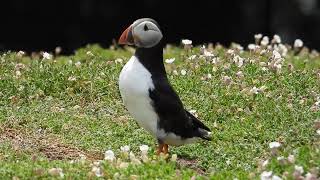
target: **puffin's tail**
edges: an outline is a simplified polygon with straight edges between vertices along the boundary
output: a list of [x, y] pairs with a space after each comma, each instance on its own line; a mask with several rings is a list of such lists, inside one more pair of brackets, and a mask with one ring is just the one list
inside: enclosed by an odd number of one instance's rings
[[186, 112], [188, 116], [192, 121], [194, 126], [195, 126], [196, 130], [196, 136], [197, 136], [203, 139], [211, 141], [212, 140], [211, 135], [211, 130], [199, 120], [190, 113], [191, 112], [186, 111]]

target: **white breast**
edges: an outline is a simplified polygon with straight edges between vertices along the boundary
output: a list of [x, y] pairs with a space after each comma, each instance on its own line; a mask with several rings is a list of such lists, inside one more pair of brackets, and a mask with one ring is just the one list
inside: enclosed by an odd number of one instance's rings
[[152, 101], [149, 96], [149, 89], [155, 89], [151, 78], [151, 74], [139, 61], [134, 55], [123, 68], [120, 74], [119, 83], [119, 87], [122, 99], [126, 107], [133, 118], [137, 121], [139, 125], [145, 129], [154, 136], [156, 137], [158, 117], [153, 108], [151, 104]]

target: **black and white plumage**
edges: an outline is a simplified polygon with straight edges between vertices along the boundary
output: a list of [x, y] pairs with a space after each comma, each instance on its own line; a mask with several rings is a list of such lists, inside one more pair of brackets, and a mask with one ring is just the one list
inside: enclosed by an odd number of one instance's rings
[[119, 89], [124, 103], [129, 112], [138, 123], [142, 127], [155, 137], [159, 143], [158, 153], [163, 152], [168, 153], [168, 145], [173, 145], [177, 146], [193, 142], [200, 138], [210, 140], [210, 129], [190, 113], [184, 109], [182, 102], [168, 81], [163, 61], [163, 49], [162, 34], [159, 25], [152, 19], [144, 18], [136, 21], [124, 31], [119, 40], [119, 44], [125, 44], [137, 46], [136, 52], [122, 69], [119, 80]]

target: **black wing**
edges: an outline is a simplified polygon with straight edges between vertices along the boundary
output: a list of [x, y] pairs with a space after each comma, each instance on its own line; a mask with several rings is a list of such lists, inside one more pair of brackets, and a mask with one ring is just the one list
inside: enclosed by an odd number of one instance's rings
[[184, 138], [187, 138], [196, 136], [200, 136], [198, 130], [199, 127], [208, 130], [208, 128], [201, 122], [191, 114], [185, 110], [182, 103], [180, 99], [174, 90], [171, 86], [166, 78], [159, 78], [157, 79], [153, 79], [154, 84], [155, 88], [153, 90], [149, 89], [149, 95], [153, 102], [153, 106], [158, 115], [160, 119], [159, 124], [160, 128], [164, 129], [167, 132], [173, 132], [178, 135]]

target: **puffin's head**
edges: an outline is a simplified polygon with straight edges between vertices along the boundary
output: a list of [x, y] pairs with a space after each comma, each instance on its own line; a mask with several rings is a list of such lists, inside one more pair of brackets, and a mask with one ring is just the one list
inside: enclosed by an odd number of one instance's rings
[[145, 48], [150, 48], [158, 44], [162, 38], [163, 37], [162, 33], [158, 24], [155, 20], [148, 18], [143, 18], [137, 20], [124, 31], [119, 39], [119, 44], [136, 45], [134, 46]]

